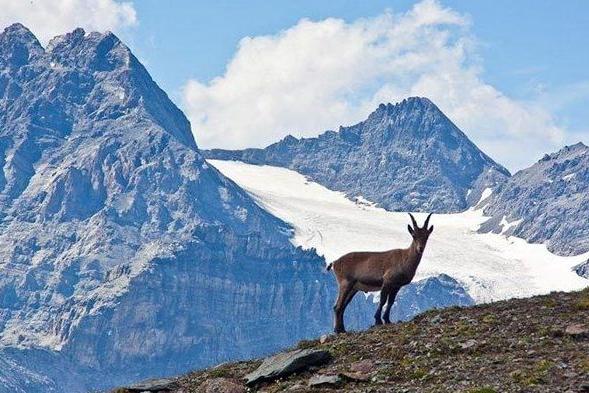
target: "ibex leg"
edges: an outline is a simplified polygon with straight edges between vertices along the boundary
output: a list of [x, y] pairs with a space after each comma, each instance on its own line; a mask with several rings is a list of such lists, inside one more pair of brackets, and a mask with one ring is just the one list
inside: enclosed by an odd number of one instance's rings
[[389, 293], [387, 298], [387, 302], [384, 313], [383, 318], [385, 324], [390, 324], [390, 312], [391, 308], [394, 303], [397, 294], [399, 290], [399, 288], [393, 288]]
[[340, 283], [338, 297], [336, 302], [334, 306], [334, 329], [335, 333], [341, 333], [345, 332], [344, 321], [344, 313], [346, 302], [346, 300], [351, 292], [353, 291], [353, 285], [348, 282]]

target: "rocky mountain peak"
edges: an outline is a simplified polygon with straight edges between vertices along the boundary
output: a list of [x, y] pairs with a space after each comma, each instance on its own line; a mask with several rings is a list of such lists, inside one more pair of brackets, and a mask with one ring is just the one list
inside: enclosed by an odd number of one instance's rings
[[[331, 290], [328, 283], [319, 280], [324, 263], [316, 254], [296, 249], [290, 242], [291, 228], [256, 204], [247, 193], [206, 163], [196, 145], [187, 118], [162, 91], [131, 52], [113, 33], [87, 33], [81, 28], [53, 39], [45, 50], [23, 25], [14, 25], [0, 36], [0, 354], [4, 347], [38, 371], [40, 388], [36, 390], [29, 386], [18, 391], [89, 391], [82, 388], [70, 389], [57, 378], [58, 389], [47, 388], [45, 376], [59, 368], [54, 361], [72, 359], [76, 372], [88, 373], [81, 379], [87, 387], [104, 386], [106, 373], [123, 381], [147, 372], [170, 373], [215, 358], [246, 357], [253, 353], [291, 344], [293, 339], [317, 330], [327, 322], [300, 323], [294, 320], [305, 314], [296, 305], [325, 316], [330, 306], [319, 294]], [[19, 380], [13, 374], [30, 373], [24, 366], [15, 369], [0, 361], [0, 380]], [[236, 314], [250, 316], [236, 331], [232, 322]], [[262, 324], [270, 339], [256, 342]]]
[[[9, 114], [18, 129], [25, 133], [44, 134], [44, 142], [48, 141], [46, 134], [81, 137], [90, 136], [78, 133], [86, 129], [89, 121], [103, 135], [119, 136], [120, 127], [100, 126], [97, 122], [124, 122], [132, 117], [148, 118], [159, 126], [161, 130], [187, 146], [195, 149], [196, 145], [187, 118], [171, 101], [165, 92], [160, 89], [128, 47], [113, 33], [86, 32], [81, 28], [54, 38], [44, 50], [33, 35], [23, 25], [15, 25], [4, 32], [0, 42], [0, 72], [4, 69], [15, 76], [0, 75], [0, 98], [6, 98], [0, 105], [15, 109], [0, 113], [0, 118]], [[32, 131], [28, 123], [40, 126], [40, 130]], [[26, 64], [25, 71], [15, 74], [14, 70], [19, 69]]]
[[52, 60], [63, 66], [70, 67], [85, 67], [93, 69], [95, 71], [111, 71], [124, 68], [129, 68], [133, 66], [138, 67], [138, 63], [127, 46], [122, 43], [116, 35], [111, 32], [102, 33], [96, 32], [92, 32], [88, 34], [81, 28], [78, 28], [67, 34], [53, 38], [47, 47], [47, 51], [50, 55]]
[[205, 153], [209, 158], [226, 159], [237, 159], [252, 163], [285, 166], [298, 171], [330, 188], [344, 192], [353, 198], [360, 195], [388, 209], [402, 211], [454, 212], [462, 210], [479, 201], [484, 189], [496, 185], [510, 175], [508, 171], [485, 154], [428, 99], [420, 97], [410, 97], [396, 104], [382, 104], [363, 121], [349, 127], [340, 127], [338, 132], [328, 131], [315, 138], [285, 139], [264, 149], [248, 149], [241, 151], [213, 150]]
[[570, 158], [580, 155], [583, 155], [589, 153], [589, 147], [582, 142], [578, 142], [578, 143], [571, 145], [566, 146], [554, 153], [550, 154], [545, 154], [543, 158], [538, 162], [547, 162], [547, 161]]
[[0, 35], [0, 68], [18, 69], [43, 53], [43, 48], [35, 36], [26, 27], [19, 23], [15, 23], [5, 28]]
[[393, 118], [402, 114], [417, 113], [423, 116], [425, 113], [432, 112], [438, 112], [438, 114], [444, 116], [443, 114], [435, 104], [427, 98], [423, 97], [409, 97], [395, 104], [389, 103], [382, 103], [368, 116], [367, 121], [373, 121]]

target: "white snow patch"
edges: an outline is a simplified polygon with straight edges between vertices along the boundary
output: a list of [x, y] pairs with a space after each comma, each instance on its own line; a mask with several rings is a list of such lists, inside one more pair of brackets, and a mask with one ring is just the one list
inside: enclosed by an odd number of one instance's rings
[[235, 216], [241, 221], [244, 222], [246, 221], [248, 216], [248, 212], [246, 208], [240, 206], [236, 208], [234, 212]]
[[489, 197], [490, 197], [493, 191], [492, 188], [485, 188], [482, 193], [479, 201], [477, 204], [477, 205], [484, 201], [485, 200]]
[[510, 228], [518, 225], [524, 220], [522, 219], [516, 220], [512, 222], [509, 222], [507, 221], [505, 216], [503, 216], [501, 221], [500, 224], [502, 227], [502, 229], [501, 234], [505, 234]]
[[572, 173], [567, 175], [566, 175], [562, 177], [563, 180], [568, 181], [575, 177], [576, 173]]
[[[483, 302], [548, 293], [557, 290], [576, 290], [589, 286], [589, 281], [578, 276], [570, 268], [588, 259], [589, 253], [573, 257], [556, 256], [548, 251], [545, 245], [528, 243], [516, 237], [506, 237], [499, 234], [479, 234], [476, 229], [487, 219], [480, 210], [469, 210], [458, 214], [436, 214], [430, 219], [435, 228], [416, 276], [416, 280], [441, 274], [447, 274], [461, 282], [476, 302]], [[295, 232], [292, 240], [294, 244], [307, 248], [315, 247], [329, 262], [348, 252], [365, 250], [376, 251], [408, 246], [411, 240], [406, 228], [409, 219], [406, 213], [391, 212], [375, 207], [367, 208], [347, 199], [343, 193], [332, 191], [316, 183], [308, 181], [303, 175], [287, 169], [268, 166], [249, 165], [241, 162], [210, 160], [209, 162], [251, 194], [263, 208], [294, 226]], [[425, 219], [425, 213], [414, 213], [419, 222]], [[482, 200], [492, 194], [488, 189], [483, 192]]]
[[376, 205], [377, 204], [364, 198], [363, 196], [359, 195], [354, 198], [355, 203], [360, 206], [369, 207], [375, 207]]

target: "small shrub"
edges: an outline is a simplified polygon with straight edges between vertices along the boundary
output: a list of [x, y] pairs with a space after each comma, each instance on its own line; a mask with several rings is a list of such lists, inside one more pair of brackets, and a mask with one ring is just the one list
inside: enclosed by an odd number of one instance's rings
[[229, 375], [229, 373], [227, 369], [217, 368], [219, 369], [214, 369], [208, 372], [210, 378], [221, 378], [228, 377]]
[[587, 296], [582, 296], [575, 304], [575, 308], [579, 310], [589, 310], [589, 295], [585, 295]]
[[425, 369], [419, 368], [417, 368], [411, 372], [410, 377], [412, 379], [424, 379], [428, 374], [428, 373]]
[[529, 386], [545, 383], [549, 371], [553, 364], [550, 360], [542, 360], [537, 363], [533, 369], [529, 370], [517, 370], [511, 373], [512, 378], [518, 383], [522, 385]]
[[482, 319], [483, 322], [487, 324], [494, 324], [497, 322], [497, 318], [496, 316], [491, 314], [486, 314]]

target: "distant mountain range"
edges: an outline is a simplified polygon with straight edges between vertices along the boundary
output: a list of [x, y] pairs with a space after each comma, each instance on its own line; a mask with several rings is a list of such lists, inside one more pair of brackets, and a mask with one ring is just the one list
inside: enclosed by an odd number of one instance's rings
[[[479, 149], [427, 98], [411, 97], [397, 104], [380, 105], [366, 120], [351, 127], [340, 127], [338, 132], [328, 131], [315, 138], [297, 138], [290, 136], [263, 149], [226, 150], [216, 149], [204, 151], [204, 157], [225, 160], [237, 160], [249, 163], [281, 166], [295, 170], [332, 189], [344, 192], [351, 199], [361, 196], [389, 210], [398, 211], [420, 211], [440, 213], [459, 212], [475, 205], [485, 196], [484, 213], [492, 218], [481, 226], [480, 232], [492, 232], [518, 236], [535, 243], [546, 243], [550, 250], [561, 255], [577, 255], [589, 251], [589, 221], [583, 219], [589, 212], [589, 148], [581, 143], [566, 147], [556, 153], [544, 157], [537, 163], [513, 176]], [[491, 198], [485, 190], [492, 191]]]
[[281, 166], [295, 170], [334, 190], [345, 192], [351, 198], [361, 196], [389, 210], [398, 211], [419, 211], [446, 213], [463, 211], [479, 201], [484, 190], [504, 182], [511, 174], [485, 154], [461, 131], [427, 98], [411, 97], [397, 104], [382, 104], [364, 121], [349, 127], [340, 127], [339, 132], [327, 131], [315, 138], [297, 138], [290, 136], [263, 149], [249, 149], [233, 151], [215, 149], [204, 152], [206, 158], [240, 160], [248, 163]]

